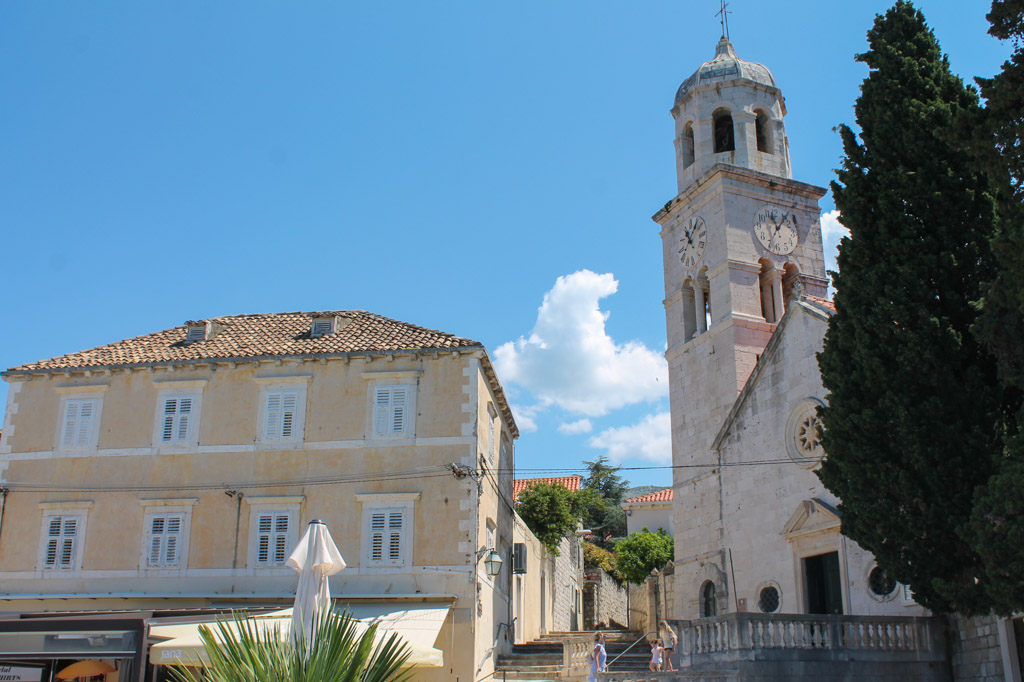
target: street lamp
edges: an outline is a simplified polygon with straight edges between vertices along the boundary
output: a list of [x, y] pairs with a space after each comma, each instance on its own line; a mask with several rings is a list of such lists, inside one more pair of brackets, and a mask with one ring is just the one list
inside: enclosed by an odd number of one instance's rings
[[485, 549], [480, 551], [478, 555], [478, 558], [486, 554], [486, 558], [484, 559], [484, 563], [487, 575], [493, 578], [500, 573], [503, 560], [500, 554], [495, 549], [491, 548], [490, 550]]

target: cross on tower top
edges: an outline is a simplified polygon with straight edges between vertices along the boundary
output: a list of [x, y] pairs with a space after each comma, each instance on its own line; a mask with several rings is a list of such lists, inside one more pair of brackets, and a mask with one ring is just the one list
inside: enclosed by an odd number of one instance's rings
[[722, 37], [728, 39], [729, 39], [728, 21], [727, 15], [732, 12], [727, 9], [728, 3], [724, 0], [720, 0], [721, 7], [719, 12], [715, 15], [720, 17], [720, 21], [722, 26]]

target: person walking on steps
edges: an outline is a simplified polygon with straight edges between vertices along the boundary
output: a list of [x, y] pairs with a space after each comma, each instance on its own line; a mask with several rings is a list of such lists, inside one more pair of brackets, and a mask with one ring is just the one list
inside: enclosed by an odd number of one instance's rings
[[665, 619], [660, 622], [660, 636], [664, 646], [663, 653], [663, 669], [666, 671], [674, 671], [675, 669], [672, 661], [672, 657], [675, 653], [677, 646], [678, 638], [673, 629]]
[[606, 661], [607, 656], [605, 648], [605, 636], [599, 633], [594, 635], [594, 645], [590, 654], [591, 664], [590, 674], [588, 677], [588, 682], [596, 682], [596, 673], [605, 671]]

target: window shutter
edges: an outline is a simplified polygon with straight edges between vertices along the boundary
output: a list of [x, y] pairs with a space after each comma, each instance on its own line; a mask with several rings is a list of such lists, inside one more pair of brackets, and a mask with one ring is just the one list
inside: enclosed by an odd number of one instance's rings
[[265, 564], [269, 562], [270, 542], [270, 535], [272, 528], [272, 516], [268, 514], [258, 516], [258, 536], [257, 559], [258, 563]]
[[374, 416], [375, 432], [378, 435], [387, 435], [389, 432], [388, 428], [390, 412], [390, 394], [388, 390], [384, 388], [377, 388], [375, 398], [375, 412]]
[[70, 569], [74, 567], [78, 522], [77, 517], [55, 516], [50, 518], [47, 528], [47, 538], [45, 554], [43, 560], [44, 568], [57, 569]]
[[401, 563], [402, 559], [403, 521], [403, 512], [390, 512], [388, 522], [389, 537], [388, 550], [388, 560], [395, 563]]
[[391, 434], [404, 434], [406, 421], [408, 392], [406, 386], [397, 386], [392, 388], [392, 413]]
[[51, 517], [49, 524], [47, 533], [48, 539], [44, 563], [46, 567], [55, 567], [57, 562], [58, 547], [60, 542], [62, 523], [62, 517]]
[[518, 574], [523, 574], [527, 572], [527, 553], [525, 543], [514, 543], [513, 548], [513, 573]]
[[293, 430], [297, 400], [297, 393], [292, 391], [282, 393], [282, 416], [281, 437], [286, 438], [290, 438], [293, 434]]
[[192, 397], [181, 397], [178, 402], [178, 422], [176, 439], [180, 441], [188, 440], [190, 418], [191, 414], [192, 401]]
[[163, 562], [164, 566], [176, 566], [178, 562], [179, 541], [182, 529], [182, 516], [169, 516], [167, 522]]
[[266, 399], [265, 436], [268, 439], [275, 439], [280, 437], [281, 427], [281, 394], [278, 392], [268, 392]]
[[64, 426], [62, 438], [62, 445], [67, 446], [74, 445], [79, 416], [79, 401], [73, 400], [67, 400], [65, 407], [65, 411]]
[[88, 445], [91, 432], [92, 421], [95, 404], [94, 400], [81, 400], [79, 407], [79, 416], [74, 446], [84, 446]]
[[169, 398], [164, 401], [164, 414], [162, 432], [161, 437], [163, 442], [167, 442], [172, 440], [174, 435], [174, 419], [177, 409], [177, 400], [173, 398]]
[[269, 512], [258, 515], [256, 563], [268, 566], [283, 565], [287, 558], [290, 521], [290, 514], [286, 512], [277, 513]]
[[386, 514], [382, 512], [378, 513], [376, 512], [371, 514], [371, 526], [370, 530], [371, 536], [371, 545], [370, 556], [371, 562], [376, 563], [383, 561], [384, 554], [383, 553]]
[[275, 520], [275, 544], [274, 563], [279, 565], [284, 563], [287, 557], [287, 538], [289, 522], [289, 518], [288, 514], [278, 514]]

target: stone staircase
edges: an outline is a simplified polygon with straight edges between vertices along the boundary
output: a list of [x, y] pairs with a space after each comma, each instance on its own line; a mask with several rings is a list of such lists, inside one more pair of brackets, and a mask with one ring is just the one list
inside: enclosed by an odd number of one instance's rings
[[[523, 681], [527, 680], [553, 682], [567, 679], [563, 667], [563, 637], [585, 635], [592, 641], [594, 632], [577, 632], [571, 633], [551, 632], [532, 642], [514, 645], [510, 654], [498, 655], [493, 679], [499, 682]], [[648, 669], [649, 648], [641, 642], [619, 658], [611, 669], [617, 671], [642, 671]], [[616, 631], [604, 631], [606, 635], [606, 647], [609, 662], [640, 637], [639, 633]]]

